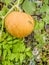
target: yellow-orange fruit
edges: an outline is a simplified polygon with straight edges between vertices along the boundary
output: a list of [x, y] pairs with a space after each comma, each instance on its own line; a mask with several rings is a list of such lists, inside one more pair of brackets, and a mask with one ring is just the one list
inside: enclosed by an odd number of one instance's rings
[[27, 13], [12, 11], [14, 12], [9, 13], [5, 19], [5, 27], [8, 32], [12, 35], [16, 37], [21, 38], [26, 36], [30, 34], [31, 34], [32, 30], [33, 32], [34, 26], [34, 21], [32, 17], [30, 15], [26, 14]]

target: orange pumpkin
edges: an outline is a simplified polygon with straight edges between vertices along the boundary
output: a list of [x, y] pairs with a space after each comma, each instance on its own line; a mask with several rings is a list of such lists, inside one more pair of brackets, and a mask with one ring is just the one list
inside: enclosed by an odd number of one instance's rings
[[23, 12], [18, 12], [14, 11], [10, 13], [9, 13], [5, 19], [5, 27], [8, 32], [12, 35], [16, 37], [21, 38], [26, 36], [30, 34], [31, 34], [32, 30], [33, 32], [34, 26], [34, 22], [33, 18], [29, 15]]

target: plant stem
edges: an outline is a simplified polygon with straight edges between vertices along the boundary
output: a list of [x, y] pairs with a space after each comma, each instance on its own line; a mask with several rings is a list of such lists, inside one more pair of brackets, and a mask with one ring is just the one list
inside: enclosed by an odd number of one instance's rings
[[1, 29], [3, 33], [4, 23], [4, 19], [2, 19], [2, 28]]
[[17, 0], [17, 6], [19, 6], [20, 2], [20, 0]]
[[4, 17], [5, 20], [5, 17], [16, 7], [14, 6], [13, 6]]
[[15, 7], [19, 9], [19, 11], [22, 11], [20, 7], [19, 6], [20, 0], [17, 0], [17, 4], [12, 7], [7, 13], [5, 16], [0, 17], [0, 18], [5, 19], [5, 18]]
[[4, 19], [4, 16], [1, 16], [0, 18], [3, 19]]
[[19, 6], [15, 5], [16, 8], [19, 9], [20, 12], [22, 12], [22, 10]]
[[18, 5], [14, 5], [4, 17], [5, 20], [5, 18], [15, 7], [19, 9], [19, 11], [22, 11], [20, 7]]

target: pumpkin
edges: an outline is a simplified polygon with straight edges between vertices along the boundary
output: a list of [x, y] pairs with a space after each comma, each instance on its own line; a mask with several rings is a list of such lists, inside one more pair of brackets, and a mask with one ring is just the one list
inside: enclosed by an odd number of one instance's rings
[[5, 19], [5, 27], [8, 32], [12, 35], [19, 38], [25, 37], [32, 33], [32, 32], [34, 28], [34, 19], [29, 15], [23, 12], [19, 12], [13, 11], [7, 15]]

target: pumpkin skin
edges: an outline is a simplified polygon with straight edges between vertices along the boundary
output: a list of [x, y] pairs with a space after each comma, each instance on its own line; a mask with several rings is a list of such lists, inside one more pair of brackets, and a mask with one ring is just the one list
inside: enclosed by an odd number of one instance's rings
[[13, 12], [10, 13], [6, 16], [5, 21], [5, 27], [8, 32], [12, 35], [19, 38], [25, 37], [30, 34], [31, 34], [32, 30], [33, 32], [34, 26], [34, 21], [32, 17], [30, 15], [26, 14], [27, 13], [13, 11]]

